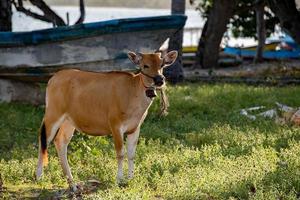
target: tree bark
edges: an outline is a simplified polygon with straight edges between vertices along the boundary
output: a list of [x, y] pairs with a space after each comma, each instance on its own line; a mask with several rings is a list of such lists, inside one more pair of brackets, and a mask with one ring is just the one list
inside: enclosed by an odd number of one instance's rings
[[0, 31], [12, 31], [12, 14], [11, 1], [9, 0], [1, 0], [0, 3]]
[[[174, 36], [170, 38], [169, 45], [169, 50], [177, 50], [178, 52], [178, 57], [174, 64], [170, 66], [164, 70], [164, 74], [169, 82], [175, 84], [183, 80], [182, 58], [182, 53], [183, 33], [183, 29], [182, 29], [178, 31], [177, 32]], [[172, 9], [171, 14], [184, 14], [185, 12], [185, 0], [172, 0], [172, 6], [171, 4]]]
[[263, 53], [266, 37], [266, 30], [264, 16], [264, 10], [265, 4], [263, 0], [257, 0], [256, 3], [255, 12], [256, 10], [256, 26], [257, 34], [258, 44], [254, 61], [255, 63], [264, 61], [263, 60]]
[[230, 19], [234, 13], [234, 10], [236, 6], [236, 0], [213, 0], [213, 4], [208, 16], [207, 24], [204, 28], [203, 32], [199, 41], [197, 55], [198, 55], [196, 63], [199, 65], [194, 67], [199, 68], [213, 68], [218, 66], [218, 61], [220, 46], [221, 41], [226, 30]]
[[269, 0], [267, 1], [271, 9], [279, 19], [280, 21], [281, 26], [285, 32], [286, 31], [299, 45], [300, 43], [300, 12], [297, 10], [295, 0]]
[[208, 22], [209, 19], [207, 19], [202, 30], [201, 36], [199, 40], [198, 47], [197, 45], [197, 50], [196, 54], [195, 63], [194, 67], [197, 68], [201, 68], [199, 67], [203, 66], [203, 57], [205, 48], [206, 34], [207, 30]]

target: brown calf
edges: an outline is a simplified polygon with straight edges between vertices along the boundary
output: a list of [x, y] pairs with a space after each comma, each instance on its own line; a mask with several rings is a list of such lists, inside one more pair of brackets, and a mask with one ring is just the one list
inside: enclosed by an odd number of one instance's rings
[[153, 99], [154, 89], [164, 86], [164, 78], [162, 72], [164, 67], [171, 65], [177, 59], [177, 51], [172, 51], [161, 57], [160, 53], [145, 54], [129, 52], [128, 56], [132, 62], [140, 67], [141, 73], [135, 74], [124, 72], [114, 72], [100, 73], [88, 72], [77, 70], [63, 70], [57, 73], [49, 80], [46, 92], [46, 109], [41, 128], [38, 165], [36, 173], [37, 179], [42, 176], [43, 166], [47, 164], [47, 146], [53, 139], [64, 174], [66, 175], [71, 188], [76, 190], [70, 169], [67, 159], [67, 147], [73, 135], [75, 129], [90, 135], [97, 136], [102, 136], [112, 134], [114, 141], [118, 164], [117, 181], [123, 180], [123, 160], [124, 154], [123, 135], [127, 133], [128, 173], [128, 178], [132, 179], [134, 170], [134, 157], [140, 130], [140, 127], [146, 116]]

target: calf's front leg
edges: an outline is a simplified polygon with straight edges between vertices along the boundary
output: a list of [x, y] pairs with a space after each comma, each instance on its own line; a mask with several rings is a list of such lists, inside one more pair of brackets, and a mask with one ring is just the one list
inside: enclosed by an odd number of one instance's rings
[[134, 160], [136, 148], [139, 136], [140, 131], [140, 127], [138, 127], [135, 132], [132, 133], [127, 135], [127, 145], [128, 163], [128, 179], [132, 179], [134, 175]]

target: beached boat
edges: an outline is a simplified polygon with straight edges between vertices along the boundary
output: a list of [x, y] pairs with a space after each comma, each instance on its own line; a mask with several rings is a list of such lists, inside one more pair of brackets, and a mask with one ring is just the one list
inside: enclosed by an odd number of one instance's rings
[[29, 81], [45, 81], [55, 72], [64, 68], [78, 68], [83, 70], [98, 71], [127, 70], [133, 70], [134, 67], [127, 58], [127, 51], [153, 52], [169, 37], [173, 36], [176, 32], [184, 27], [186, 19], [185, 15], [169, 15], [163, 16], [119, 19], [100, 22], [83, 24], [28, 32], [0, 32], [0, 78], [11, 78]]
[[[292, 38], [290, 36], [286, 35], [286, 36], [274, 39], [271, 38], [267, 39], [264, 49], [263, 54], [263, 58], [268, 59], [300, 59], [300, 46], [296, 44]], [[232, 47], [226, 46], [223, 52], [229, 55], [235, 55], [240, 57], [249, 58], [254, 58], [256, 54], [256, 47], [258, 46], [240, 47], [241, 48], [236, 47]]]
[[[263, 52], [263, 58], [268, 59], [299, 59], [300, 57], [300, 49], [294, 51], [288, 50], [277, 50], [273, 51], [269, 50]], [[254, 50], [249, 50], [241, 48], [230, 47], [226, 47], [224, 50], [225, 53], [231, 55], [235, 55], [246, 58], [254, 58], [256, 54], [256, 51]]]

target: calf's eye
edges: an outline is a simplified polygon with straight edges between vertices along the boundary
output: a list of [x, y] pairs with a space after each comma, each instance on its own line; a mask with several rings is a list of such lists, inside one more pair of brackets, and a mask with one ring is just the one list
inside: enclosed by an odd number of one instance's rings
[[144, 68], [149, 68], [149, 66], [148, 65], [144, 65]]

